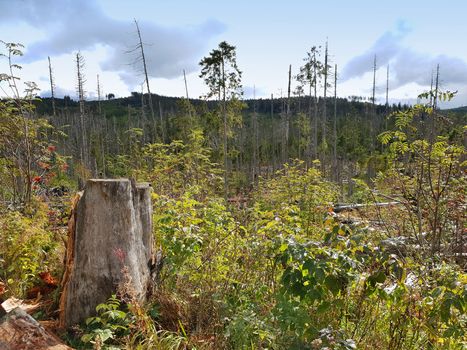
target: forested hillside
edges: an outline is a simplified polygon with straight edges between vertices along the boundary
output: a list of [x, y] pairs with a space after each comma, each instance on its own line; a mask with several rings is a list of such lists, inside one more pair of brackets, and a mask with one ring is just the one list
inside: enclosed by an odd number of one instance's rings
[[[281, 167], [283, 163], [298, 159], [306, 161], [308, 165], [317, 160], [321, 162], [319, 167], [325, 176], [341, 186], [343, 199], [352, 196], [353, 190], [350, 179], [358, 178], [367, 182], [386, 166], [384, 148], [377, 139], [378, 135], [394, 126], [394, 119], [389, 117], [394, 112], [408, 110], [408, 105], [376, 105], [356, 99], [327, 98], [327, 109], [332, 111], [327, 124], [323, 125], [323, 97], [317, 99], [317, 115], [310, 113], [310, 104], [315, 103], [307, 97], [280, 98], [272, 99], [243, 100], [237, 119], [232, 121], [232, 135], [229, 141], [229, 164], [233, 172], [230, 180], [232, 187], [231, 195], [248, 192], [259, 176], [268, 177]], [[145, 143], [181, 141], [187, 143], [193, 130], [201, 131], [204, 137], [203, 145], [212, 151], [212, 161], [222, 164], [221, 122], [216, 114], [216, 101], [190, 100], [153, 95], [157, 113], [153, 119], [143, 107], [145, 97], [135, 91], [131, 97], [107, 100], [86, 102], [85, 132], [90, 155], [89, 168], [94, 176], [110, 177], [123, 176], [115, 166], [116, 155], [131, 155], [131, 143]], [[56, 114], [53, 118], [51, 99], [44, 98], [37, 104], [37, 115], [47, 117], [53, 126], [65, 132], [66, 137], [58, 142], [63, 154], [79, 160], [79, 154], [75, 152], [82, 148], [83, 137], [79, 137], [80, 123], [78, 103], [70, 99], [55, 99]], [[453, 126], [453, 133], [462, 133], [462, 124], [465, 120], [465, 114], [462, 108], [446, 112]], [[287, 103], [289, 103], [289, 139], [286, 146], [284, 140]]]
[[[125, 98], [108, 97], [86, 102], [79, 67], [76, 78], [79, 98], [37, 98], [36, 84], [28, 82], [26, 94], [20, 93], [17, 60], [23, 49], [19, 44], [3, 43], [2, 54], [8, 59], [10, 71], [0, 73], [0, 82], [10, 93], [0, 103], [0, 301], [13, 297], [27, 300], [34, 306], [33, 317], [42, 321], [68, 345], [80, 349], [461, 349], [467, 347], [467, 265], [465, 143], [466, 109], [441, 110], [438, 102], [454, 99], [456, 94], [435, 86], [419, 96], [419, 105], [377, 105], [374, 99], [338, 98], [326, 51], [321, 64], [314, 47], [296, 76], [290, 73], [287, 96], [245, 100], [242, 96], [241, 75], [235, 60], [235, 47], [223, 42], [200, 62], [202, 76], [210, 92], [202, 99], [176, 98], [136, 92]], [[151, 268], [156, 269], [146, 301], [137, 298], [125, 261], [131, 246], [111, 247], [123, 266], [111, 267], [124, 277], [106, 303], [97, 305], [95, 315], [70, 328], [59, 327], [57, 320], [63, 311], [61, 300], [73, 246], [75, 223], [79, 214], [77, 191], [90, 191], [89, 179], [131, 178], [151, 185], [152, 224], [151, 241], [157, 258]], [[299, 89], [291, 93], [291, 80]], [[115, 223], [135, 220], [115, 218]], [[117, 190], [103, 193], [107, 199]], [[0, 320], [0, 346], [3, 341]]]

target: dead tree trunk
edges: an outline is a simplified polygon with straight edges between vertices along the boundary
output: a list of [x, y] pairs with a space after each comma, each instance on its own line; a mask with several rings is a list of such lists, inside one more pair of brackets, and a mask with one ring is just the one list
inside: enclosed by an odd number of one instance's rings
[[323, 96], [323, 109], [322, 132], [321, 143], [322, 153], [321, 160], [322, 172], [325, 177], [326, 175], [326, 167], [328, 150], [327, 137], [328, 124], [327, 119], [327, 101], [328, 77], [329, 73], [328, 58], [328, 42], [326, 39], [325, 50], [325, 54], [324, 69], [323, 73], [324, 77]]
[[377, 58], [374, 54], [373, 75], [372, 95], [371, 102], [371, 114], [370, 127], [371, 133], [370, 138], [372, 143], [371, 144], [372, 146], [371, 151], [373, 151], [376, 147], [375, 143], [376, 135], [376, 131], [378, 127], [377, 125], [376, 118], [376, 109], [375, 98], [376, 84]]
[[70, 223], [66, 262], [66, 270], [62, 283], [63, 289], [60, 302], [60, 325], [66, 327], [76, 324], [95, 314], [95, 307], [117, 292], [117, 287], [124, 284], [128, 287], [127, 293], [133, 296], [139, 301], [145, 301], [151, 281], [151, 268], [153, 261], [151, 188], [146, 184], [137, 184], [127, 179], [112, 180], [92, 179], [87, 182], [84, 192], [77, 202]]
[[56, 115], [55, 96], [55, 84], [53, 74], [50, 57], [48, 55], [49, 71], [49, 76], [51, 91], [51, 97], [53, 114], [54, 118]]
[[80, 155], [82, 164], [85, 168], [89, 168], [89, 154], [87, 144], [86, 126], [85, 119], [86, 119], [85, 112], [85, 107], [84, 103], [85, 99], [84, 84], [86, 81], [83, 71], [85, 63], [84, 58], [79, 51], [76, 55], [77, 77], [77, 90], [79, 102], [80, 124], [81, 141], [80, 150]]
[[285, 139], [285, 158], [284, 162], [288, 162], [289, 154], [289, 144], [290, 124], [290, 118], [291, 120], [290, 111], [290, 105], [291, 85], [291, 65], [289, 65], [288, 80], [288, 88], [287, 101], [286, 112]]
[[256, 184], [258, 179], [259, 173], [259, 147], [258, 124], [258, 118], [256, 108], [256, 98], [255, 87], [254, 85], [253, 110], [252, 120], [253, 128], [253, 153], [252, 176], [252, 183]]
[[101, 104], [101, 89], [99, 77], [99, 74], [97, 74], [97, 87], [98, 105], [98, 110], [99, 116], [100, 118], [102, 113]]
[[270, 105], [270, 109], [271, 129], [271, 151], [272, 173], [274, 173], [277, 167], [276, 164], [276, 136], [274, 122], [274, 97], [272, 93], [271, 92]]
[[339, 179], [337, 156], [337, 64], [335, 64], [334, 71], [334, 107], [333, 128], [333, 176], [335, 181], [339, 183]]
[[317, 94], [318, 74], [316, 52], [313, 52], [313, 75], [314, 83], [313, 81], [314, 95], [314, 111], [313, 128], [312, 126], [313, 132], [313, 157], [312, 161], [318, 158], [318, 99]]
[[144, 47], [138, 22], [134, 19], [135, 24], [139, 41], [137, 48], [139, 48], [141, 52], [141, 59], [143, 64], [143, 68], [148, 94], [148, 103], [150, 107], [151, 115], [153, 122], [155, 119], [154, 107], [153, 105], [152, 96], [149, 83], [147, 66], [146, 61], [144, 50]]
[[[385, 105], [386, 109], [386, 113], [388, 112], [389, 106], [388, 95], [389, 97], [389, 64], [387, 65], [386, 84], [386, 101]], [[386, 131], [386, 128], [385, 129]]]

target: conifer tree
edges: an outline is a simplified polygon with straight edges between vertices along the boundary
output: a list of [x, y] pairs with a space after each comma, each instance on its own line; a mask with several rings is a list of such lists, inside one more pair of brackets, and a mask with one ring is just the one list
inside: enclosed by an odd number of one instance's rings
[[219, 44], [217, 49], [212, 50], [209, 55], [203, 58], [199, 63], [202, 68], [200, 76], [205, 82], [209, 89], [206, 97], [210, 98], [217, 96], [218, 102], [221, 109], [223, 121], [223, 147], [224, 169], [224, 195], [227, 199], [228, 191], [228, 178], [229, 174], [228, 159], [228, 132], [229, 126], [227, 114], [227, 103], [236, 100], [242, 95], [241, 74], [242, 74], [237, 65], [236, 58], [236, 48], [224, 41]]

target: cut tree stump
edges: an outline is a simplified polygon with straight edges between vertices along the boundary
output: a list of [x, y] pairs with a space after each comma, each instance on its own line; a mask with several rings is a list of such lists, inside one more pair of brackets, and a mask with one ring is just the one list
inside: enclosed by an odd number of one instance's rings
[[148, 289], [151, 283], [151, 274], [150, 267], [153, 263], [153, 245], [151, 187], [147, 184], [139, 184], [127, 179], [92, 179], [87, 181], [84, 191], [75, 198], [69, 225], [65, 272], [62, 282], [62, 293], [60, 303], [60, 327], [67, 327], [83, 322], [89, 317], [95, 315], [95, 307], [99, 304], [105, 302], [111, 295], [116, 293], [118, 286], [125, 285], [129, 290], [127, 292], [142, 302], [146, 299]]

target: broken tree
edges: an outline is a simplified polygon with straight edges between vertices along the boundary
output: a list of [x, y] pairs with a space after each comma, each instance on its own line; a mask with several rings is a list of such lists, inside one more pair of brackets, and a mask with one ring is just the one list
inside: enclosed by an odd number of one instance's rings
[[66, 262], [66, 269], [62, 283], [63, 289], [60, 304], [60, 325], [66, 327], [76, 324], [95, 314], [95, 307], [116, 292], [118, 286], [124, 283], [139, 301], [145, 301], [151, 281], [151, 273], [150, 268], [153, 260], [151, 187], [147, 184], [137, 184], [127, 179], [110, 180], [93, 179], [88, 181], [82, 194], [75, 202], [74, 209], [70, 220]]

